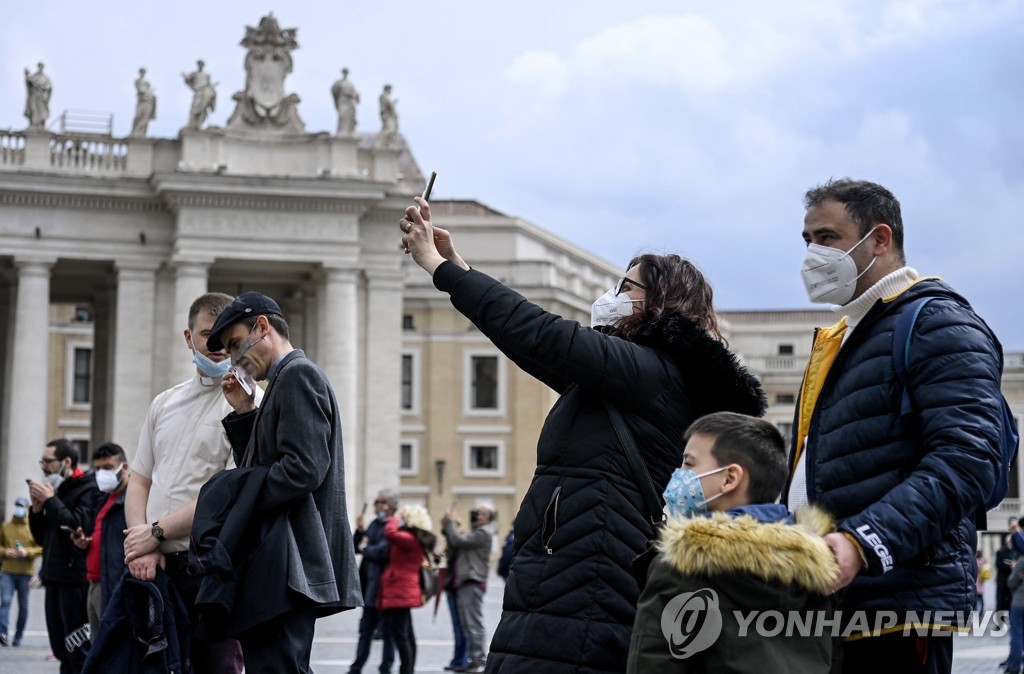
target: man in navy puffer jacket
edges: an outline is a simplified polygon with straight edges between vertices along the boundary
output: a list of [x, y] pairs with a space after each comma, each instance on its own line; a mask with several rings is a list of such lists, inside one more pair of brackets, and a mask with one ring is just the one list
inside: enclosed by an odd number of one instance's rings
[[[817, 330], [796, 411], [786, 501], [791, 511], [808, 501], [834, 514], [840, 531], [825, 537], [840, 563], [841, 577], [835, 588], [843, 620], [843, 672], [861, 672], [882, 664], [900, 672], [950, 672], [953, 642], [948, 633], [974, 607], [977, 533], [975, 522], [995, 484], [1000, 460], [999, 444], [1002, 349], [996, 337], [965, 300], [939, 279], [921, 277], [905, 263], [900, 205], [890, 191], [874, 183], [841, 179], [809, 190], [803, 236], [809, 247], [802, 271], [811, 301], [831, 303], [841, 319], [835, 326]], [[893, 333], [899, 315], [914, 299], [933, 297], [915, 319], [906, 367], [912, 412], [901, 414], [902, 387], [897, 379], [893, 356]], [[865, 621], [853, 628], [851, 620]]]

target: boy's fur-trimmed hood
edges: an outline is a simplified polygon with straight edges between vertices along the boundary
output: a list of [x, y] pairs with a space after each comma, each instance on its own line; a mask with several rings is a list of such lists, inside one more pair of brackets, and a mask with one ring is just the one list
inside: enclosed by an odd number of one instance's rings
[[796, 524], [781, 522], [761, 522], [748, 515], [734, 518], [724, 513], [713, 513], [710, 517], [668, 518], [657, 546], [661, 559], [685, 575], [711, 576], [734, 573], [753, 576], [764, 581], [796, 586], [823, 595], [838, 576], [839, 570], [832, 552], [823, 539], [824, 535], [835, 530], [834, 522], [826, 512], [812, 506], [805, 506], [796, 511]]
[[695, 418], [714, 412], [726, 410], [758, 417], [762, 416], [767, 408], [766, 396], [757, 378], [744, 368], [726, 345], [711, 336], [690, 319], [677, 313], [669, 313], [647, 326], [635, 339], [636, 343], [662, 349], [671, 354], [683, 377]]

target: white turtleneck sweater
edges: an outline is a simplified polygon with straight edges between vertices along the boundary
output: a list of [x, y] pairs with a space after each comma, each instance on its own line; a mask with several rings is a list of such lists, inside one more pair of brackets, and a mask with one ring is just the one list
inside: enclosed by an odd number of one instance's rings
[[[840, 317], [845, 316], [848, 327], [843, 337], [844, 346], [849, 336], [874, 304], [880, 299], [902, 293], [920, 278], [916, 270], [909, 267], [902, 267], [885, 276], [870, 287], [859, 297], [844, 305], [833, 306], [832, 310]], [[787, 500], [788, 508], [792, 512], [808, 502], [806, 476], [806, 463], [808, 440], [805, 439], [804, 445], [805, 451], [801, 452], [790, 486]]]

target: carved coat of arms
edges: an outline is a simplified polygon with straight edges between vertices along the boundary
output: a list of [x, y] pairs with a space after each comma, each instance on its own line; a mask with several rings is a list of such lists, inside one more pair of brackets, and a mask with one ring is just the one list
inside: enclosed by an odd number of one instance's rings
[[285, 77], [292, 71], [292, 50], [299, 48], [295, 35], [297, 29], [281, 29], [272, 14], [261, 19], [258, 28], [246, 27], [246, 34], [240, 44], [248, 50], [245, 58], [246, 80], [246, 90], [235, 94], [236, 108], [227, 125], [228, 129], [262, 130], [283, 133], [302, 133], [306, 129], [298, 113], [297, 104], [301, 101], [296, 94], [286, 94], [284, 86]]

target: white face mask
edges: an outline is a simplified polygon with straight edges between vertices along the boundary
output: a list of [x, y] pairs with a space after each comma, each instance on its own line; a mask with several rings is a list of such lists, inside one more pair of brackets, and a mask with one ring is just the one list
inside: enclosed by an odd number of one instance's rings
[[869, 265], [858, 275], [855, 261], [849, 255], [874, 232], [873, 228], [847, 251], [812, 243], [808, 245], [801, 272], [809, 299], [813, 303], [826, 303], [843, 305], [850, 301], [855, 290], [856, 281], [872, 267], [877, 257], [873, 257]]
[[44, 481], [48, 483], [54, 490], [58, 489], [65, 479], [61, 473], [52, 473], [44, 475]]
[[120, 484], [123, 478], [122, 475], [123, 464], [116, 469], [97, 469], [95, 473], [97, 486], [102, 492], [109, 493], [115, 490]]
[[621, 319], [633, 314], [634, 303], [645, 301], [641, 300], [634, 300], [624, 293], [616, 295], [613, 287], [592, 304], [591, 321], [591, 327], [606, 326], [613, 325]]

